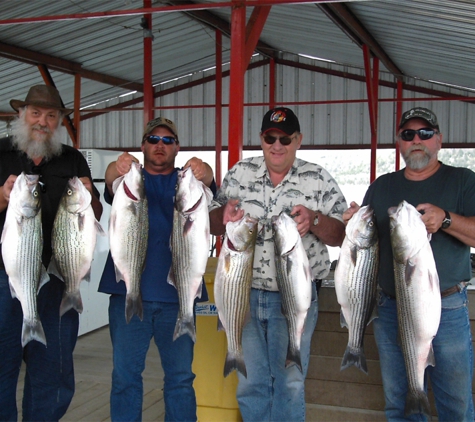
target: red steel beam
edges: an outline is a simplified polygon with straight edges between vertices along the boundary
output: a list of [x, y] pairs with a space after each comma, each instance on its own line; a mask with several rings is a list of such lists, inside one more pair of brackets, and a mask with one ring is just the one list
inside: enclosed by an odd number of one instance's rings
[[230, 75], [229, 116], [228, 151], [229, 149], [228, 164], [228, 169], [241, 159], [242, 155], [243, 139], [243, 117], [244, 95], [244, 77], [245, 69], [243, 61], [245, 46], [246, 7], [241, 2], [235, 1], [236, 6], [232, 8], [231, 17], [231, 54]]
[[[144, 82], [144, 128], [147, 123], [154, 118], [154, 112], [153, 108], [154, 104], [152, 74], [152, 40], [151, 36], [152, 22], [152, 14], [144, 14], [144, 28], [143, 51], [143, 60]], [[144, 0], [144, 9], [151, 8], [151, 0]], [[150, 30], [149, 34], [146, 34], [146, 30]]]
[[221, 186], [221, 163], [222, 141], [222, 68], [222, 32], [216, 29], [216, 50], [215, 54], [216, 58], [216, 68], [215, 91], [215, 144], [216, 148], [215, 165], [216, 172], [215, 179], [218, 186]]
[[271, 109], [275, 107], [275, 93], [276, 89], [275, 78], [275, 60], [271, 58], [270, 62], [269, 71], [269, 88], [268, 86], [269, 92], [269, 109]]
[[262, 7], [255, 7], [252, 13], [246, 26], [246, 40], [244, 60], [243, 61], [245, 67], [249, 63], [255, 50], [260, 38], [261, 33], [271, 9], [271, 6], [266, 6]]

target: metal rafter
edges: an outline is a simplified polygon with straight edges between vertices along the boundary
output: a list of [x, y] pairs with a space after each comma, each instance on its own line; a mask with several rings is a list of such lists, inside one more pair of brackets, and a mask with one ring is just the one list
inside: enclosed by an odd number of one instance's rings
[[317, 6], [354, 42], [362, 48], [366, 44], [370, 49], [372, 54], [377, 57], [380, 61], [398, 80], [402, 80], [404, 74], [396, 65], [385, 51], [373, 36], [357, 18], [352, 12], [348, 6], [343, 3], [329, 3], [325, 4], [318, 4]]
[[4, 57], [8, 59], [18, 61], [32, 65], [44, 65], [53, 70], [69, 74], [78, 74], [82, 77], [113, 86], [117, 86], [134, 91], [143, 92], [143, 84], [126, 80], [86, 69], [79, 63], [50, 55], [12, 45], [0, 41], [0, 56]]

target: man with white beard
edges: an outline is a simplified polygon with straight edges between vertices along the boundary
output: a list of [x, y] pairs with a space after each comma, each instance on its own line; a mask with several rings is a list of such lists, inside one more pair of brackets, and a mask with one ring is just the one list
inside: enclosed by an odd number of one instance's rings
[[[38, 313], [46, 336], [47, 346], [34, 340], [22, 347], [21, 339], [23, 315], [19, 300], [12, 298], [3, 260], [0, 253], [0, 421], [17, 421], [16, 390], [22, 358], [26, 365], [25, 385], [23, 395], [23, 421], [57, 421], [65, 414], [74, 394], [73, 352], [77, 338], [79, 322], [78, 313], [73, 309], [67, 312], [60, 318], [59, 310], [65, 283], [49, 273], [50, 279], [40, 290], [37, 297]], [[42, 262], [47, 269], [52, 255], [51, 239], [52, 227], [62, 194], [69, 179], [77, 175], [92, 195], [92, 205], [96, 218], [100, 219], [102, 208], [97, 189], [93, 186], [89, 168], [82, 154], [73, 147], [60, 143], [65, 136], [65, 128], [61, 125], [62, 119], [74, 110], [64, 108], [58, 90], [52, 86], [38, 85], [30, 88], [25, 100], [11, 100], [10, 104], [20, 115], [12, 124], [12, 138], [0, 140], [0, 234], [3, 230], [11, 192], [18, 175], [22, 172], [39, 175], [41, 191], [41, 202], [43, 237]], [[1, 244], [2, 248], [9, 246]]]

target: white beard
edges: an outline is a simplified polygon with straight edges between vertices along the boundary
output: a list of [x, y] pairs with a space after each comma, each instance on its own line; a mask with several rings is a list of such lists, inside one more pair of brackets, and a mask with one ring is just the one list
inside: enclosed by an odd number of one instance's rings
[[64, 139], [66, 129], [61, 125], [53, 132], [42, 135], [37, 133], [33, 134], [32, 132], [35, 127], [40, 128], [36, 125], [29, 127], [25, 120], [25, 115], [23, 112], [22, 115], [13, 121], [12, 126], [13, 144], [17, 148], [25, 153], [30, 159], [43, 157], [46, 161], [61, 154], [62, 148], [62, 139]]

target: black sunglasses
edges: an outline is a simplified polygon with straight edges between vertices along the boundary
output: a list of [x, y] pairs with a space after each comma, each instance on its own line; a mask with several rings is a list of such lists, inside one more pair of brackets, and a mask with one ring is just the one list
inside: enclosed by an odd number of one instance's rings
[[404, 130], [399, 134], [399, 137], [404, 141], [412, 141], [417, 133], [420, 139], [424, 141], [425, 140], [431, 139], [434, 135], [440, 133], [437, 130], [429, 128], [423, 128], [418, 130], [414, 130], [410, 129]]
[[146, 135], [144, 139], [151, 144], [158, 144], [160, 140], [166, 145], [170, 145], [176, 142], [176, 138], [171, 136], [165, 136], [163, 137], [155, 135]]
[[265, 143], [269, 144], [270, 145], [274, 144], [278, 139], [281, 144], [281, 145], [286, 146], [290, 145], [291, 142], [293, 137], [285, 136], [281, 137], [277, 137], [269, 135], [263, 135], [263, 136]]

